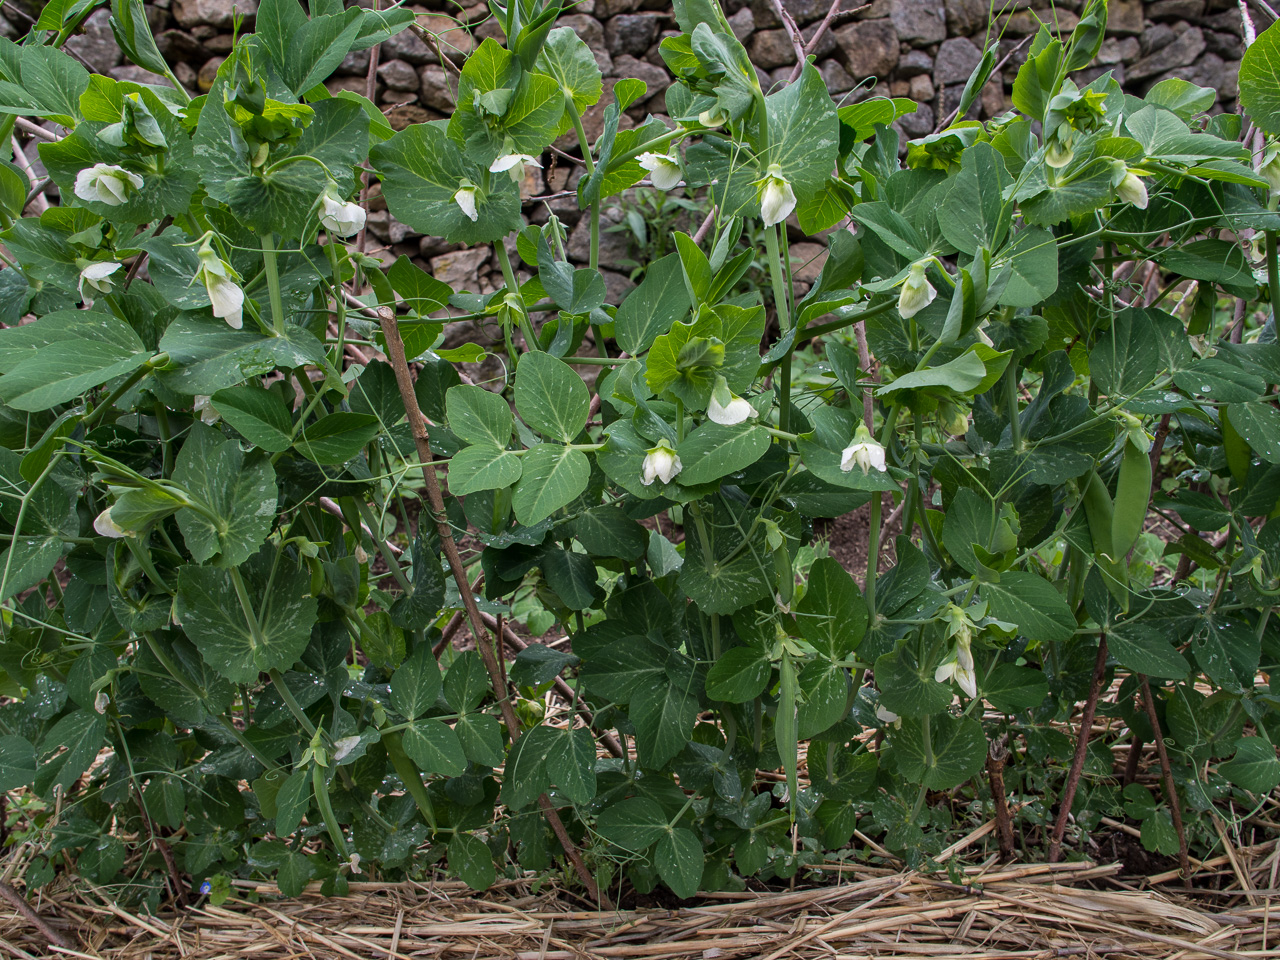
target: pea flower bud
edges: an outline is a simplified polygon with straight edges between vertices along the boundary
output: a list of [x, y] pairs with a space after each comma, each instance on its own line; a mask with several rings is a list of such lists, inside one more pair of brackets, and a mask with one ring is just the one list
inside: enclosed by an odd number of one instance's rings
[[225, 320], [232, 329], [241, 329], [243, 325], [242, 312], [245, 293], [235, 281], [235, 271], [214, 251], [210, 238], [206, 237], [198, 252], [200, 266], [195, 277], [205, 285], [214, 316]]
[[928, 260], [913, 263], [901, 290], [898, 305], [898, 311], [903, 319], [909, 319], [928, 306], [937, 297], [937, 292], [927, 279], [926, 272]]
[[1074, 156], [1074, 151], [1070, 141], [1063, 142], [1056, 137], [1051, 138], [1045, 149], [1045, 163], [1049, 166], [1056, 169], [1064, 167], [1071, 162]]
[[697, 118], [699, 124], [703, 127], [710, 129], [714, 129], [724, 125], [729, 119], [728, 114], [721, 109], [717, 108], [712, 110], [702, 111]]
[[110, 507], [101, 512], [95, 519], [93, 525], [94, 529], [99, 535], [115, 539], [120, 539], [130, 534], [126, 531], [117, 524], [111, 516]]
[[1146, 209], [1148, 205], [1148, 193], [1145, 185], [1140, 177], [1129, 169], [1116, 188], [1119, 199], [1124, 202], [1131, 204], [1139, 209]]
[[99, 261], [95, 262], [81, 261], [83, 265], [79, 277], [79, 296], [86, 307], [91, 307], [95, 299], [91, 296], [86, 296], [86, 286], [91, 291], [106, 295], [111, 293], [114, 288], [114, 281], [111, 276], [123, 267], [121, 263], [113, 261]]
[[651, 153], [641, 153], [637, 159], [641, 167], [650, 173], [650, 178], [654, 187], [660, 190], [670, 190], [677, 186], [682, 179], [682, 172], [676, 156]]
[[98, 691], [95, 697], [94, 704], [94, 710], [99, 714], [105, 714], [106, 709], [110, 704], [110, 697], [106, 690], [104, 689]]
[[657, 446], [648, 450], [644, 459], [642, 467], [642, 483], [646, 486], [651, 485], [656, 479], [660, 479], [663, 483], [670, 483], [682, 470], [681, 460], [665, 439], [658, 441]]
[[759, 181], [762, 220], [765, 226], [772, 226], [785, 220], [796, 207], [797, 201], [790, 183], [783, 177], [780, 165], [775, 163], [770, 165], [764, 178]]
[[523, 179], [525, 165], [531, 165], [541, 169], [541, 164], [538, 159], [531, 155], [515, 153], [510, 153], [499, 157], [493, 161], [489, 169], [493, 173], [507, 172], [513, 182], [520, 183]]
[[860, 424], [851, 443], [843, 450], [840, 464], [842, 472], [851, 472], [855, 466], [859, 467], [865, 476], [871, 468], [884, 473], [887, 469], [884, 447], [874, 440], [864, 424]]
[[118, 165], [98, 163], [91, 167], [83, 169], [77, 174], [73, 191], [77, 197], [83, 200], [103, 203], [110, 206], [118, 206], [124, 204], [130, 196], [143, 186], [143, 178]]
[[723, 376], [718, 376], [707, 409], [707, 417], [715, 423], [723, 425], [736, 425], [759, 415], [747, 400], [732, 394]]
[[360, 204], [344, 200], [338, 192], [335, 184], [330, 183], [321, 198], [320, 222], [329, 232], [337, 236], [346, 237], [355, 235], [364, 227], [366, 220], [366, 212]]
[[477, 200], [477, 187], [464, 180], [462, 186], [455, 192], [453, 199], [465, 215], [473, 222], [478, 221]]

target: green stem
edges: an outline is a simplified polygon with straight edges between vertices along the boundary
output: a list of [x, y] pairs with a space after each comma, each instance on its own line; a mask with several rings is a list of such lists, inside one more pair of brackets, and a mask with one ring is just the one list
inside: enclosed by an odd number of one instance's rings
[[261, 246], [264, 262], [264, 268], [268, 289], [274, 334], [280, 337], [284, 336], [284, 314], [274, 238], [273, 233], [267, 232], [263, 235]]
[[368, 528], [369, 534], [379, 552], [387, 564], [391, 573], [404, 592], [406, 596], [412, 594], [414, 588], [405, 575], [398, 560], [390, 550], [378, 531], [380, 527], [376, 525], [367, 504], [358, 498], [354, 498], [362, 523]]
[[1010, 421], [1012, 447], [1015, 453], [1020, 453], [1022, 449], [1022, 431], [1019, 413], [1017, 362], [1011, 361], [1008, 368], [1005, 379], [1006, 404]]
[[1280, 309], [1280, 255], [1278, 255], [1277, 238], [1277, 231], [1268, 229], [1265, 233], [1266, 255], [1269, 293], [1274, 317]]
[[526, 341], [526, 349], [530, 351], [540, 350], [539, 342], [532, 328], [531, 322], [504, 242], [500, 240], [494, 246], [508, 292], [516, 297], [518, 302], [519, 321], [523, 335]]
[[418, 769], [408, 757], [403, 748], [401, 734], [397, 732], [383, 736], [382, 741], [398, 776], [413, 799], [433, 833], [437, 832], [437, 825], [433, 807], [428, 792], [423, 784]]
[[321, 766], [317, 763], [312, 767], [313, 790], [319, 810], [327, 831], [337, 848], [345, 859], [351, 855], [348, 846], [332, 807], [327, 781]]
[[317, 732], [317, 728], [306, 715], [302, 708], [286, 685], [285, 680], [278, 668], [274, 668], [269, 671], [269, 676], [287, 707], [310, 737], [314, 738]]
[[[778, 236], [779, 224], [765, 230], [765, 237], [772, 288], [778, 319], [780, 333], [784, 336], [791, 330], [791, 321], [786, 291], [784, 264], [782, 262]], [[779, 427], [784, 430], [789, 429], [791, 381], [791, 363], [794, 343], [782, 358], [779, 373]]]
[[[92, 429], [126, 392], [134, 386], [154, 369], [149, 362], [131, 374], [98, 406], [94, 409], [84, 421], [84, 428], [86, 432]], [[161, 354], [164, 359], [167, 364], [167, 355]]]
[[[870, 528], [868, 534], [868, 550], [867, 571], [864, 589], [864, 595], [868, 609], [870, 621], [874, 622], [876, 613], [875, 604], [875, 594], [881, 521], [882, 503], [882, 495], [878, 492], [873, 492], [870, 508]], [[882, 430], [881, 443], [887, 454], [901, 407], [895, 406], [890, 409]]]

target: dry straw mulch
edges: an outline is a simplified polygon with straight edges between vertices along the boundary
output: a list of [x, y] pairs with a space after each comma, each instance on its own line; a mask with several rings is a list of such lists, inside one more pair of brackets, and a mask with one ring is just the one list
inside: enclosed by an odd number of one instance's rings
[[[1120, 864], [1005, 865], [967, 867], [963, 884], [875, 867], [845, 866], [827, 885], [791, 891], [718, 895], [688, 907], [593, 911], [557, 888], [513, 880], [481, 896], [450, 880], [423, 884], [354, 884], [349, 897], [330, 899], [310, 891], [295, 900], [277, 899], [274, 886], [243, 881], [236, 892], [259, 894], [258, 903], [234, 897], [224, 908], [202, 905], [162, 918], [132, 914], [80, 884], [34, 904], [55, 929], [78, 943], [74, 950], [52, 947], [37, 929], [10, 909], [0, 914], [0, 953], [17, 958], [78, 957], [105, 960], [329, 960], [398, 960], [447, 956], [475, 960], [577, 960], [581, 958], [630, 958], [634, 960], [815, 960], [819, 958], [961, 958], [968, 960], [1071, 957], [1142, 958], [1280, 957], [1280, 902], [1274, 889], [1206, 891], [1192, 897], [1138, 889], [1120, 878]], [[1250, 865], [1266, 880], [1279, 853], [1273, 843]]]

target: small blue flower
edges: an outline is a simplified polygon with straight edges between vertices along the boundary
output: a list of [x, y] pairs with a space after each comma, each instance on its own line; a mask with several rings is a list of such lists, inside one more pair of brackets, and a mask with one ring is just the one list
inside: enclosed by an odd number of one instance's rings
[[199, 893], [202, 895], [207, 895], [211, 893], [212, 889], [211, 883], [207, 880], [204, 880], [199, 887]]

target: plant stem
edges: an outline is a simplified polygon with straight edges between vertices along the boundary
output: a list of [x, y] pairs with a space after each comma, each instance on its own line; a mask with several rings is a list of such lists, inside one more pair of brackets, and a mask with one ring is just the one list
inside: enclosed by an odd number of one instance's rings
[[1107, 657], [1107, 643], [1105, 633], [1100, 639], [1089, 693], [1082, 713], [1075, 751], [1060, 803], [1058, 814], [1051, 836], [1048, 857], [1051, 863], [1060, 860], [1062, 842], [1085, 761], [1093, 722], [1104, 676]]
[[494, 247], [508, 291], [518, 299], [519, 321], [522, 333], [526, 341], [526, 350], [531, 351], [541, 350], [539, 342], [532, 328], [531, 321], [523, 300], [504, 240], [499, 240]]
[[268, 289], [273, 328], [276, 336], [284, 337], [284, 312], [278, 270], [276, 250], [274, 244], [274, 235], [269, 231], [263, 234], [261, 245], [264, 263], [264, 270]]
[[[876, 614], [876, 597], [875, 592], [878, 561], [883, 491], [874, 491], [870, 504], [870, 528], [868, 534], [868, 549], [867, 570], [864, 588], [864, 597], [868, 608], [869, 622], [874, 623]], [[881, 443], [887, 450], [895, 428], [900, 407], [894, 406], [890, 410], [882, 431]]]
[[996, 816], [996, 833], [1002, 862], [1012, 861], [1015, 856], [1015, 846], [1014, 835], [1003, 772], [1007, 754], [1004, 736], [990, 745], [986, 761], [986, 768]]
[[[778, 239], [779, 224], [765, 229], [765, 237], [772, 288], [778, 319], [780, 334], [784, 336], [791, 330], [791, 322], [786, 294], [784, 267], [782, 262]], [[784, 431], [789, 429], [791, 374], [791, 362], [794, 343], [781, 360], [779, 375], [780, 379], [779, 388], [779, 426]]]
[[86, 417], [83, 424], [86, 432], [96, 426], [106, 413], [113, 408], [115, 404], [121, 397], [154, 369], [148, 362], [136, 370], [123, 382], [100, 404]]
[[1152, 728], [1154, 740], [1162, 770], [1166, 800], [1169, 804], [1172, 818], [1179, 843], [1179, 859], [1184, 883], [1189, 889], [1191, 872], [1188, 850], [1178, 794], [1174, 783], [1167, 751], [1165, 746], [1148, 678], [1140, 674], [1142, 697], [1148, 720]]
[[1007, 412], [1010, 420], [1011, 440], [1013, 450], [1015, 454], [1021, 452], [1022, 446], [1022, 427], [1019, 414], [1018, 379], [1017, 372], [1018, 366], [1016, 361], [1011, 361], [1006, 372], [1005, 383], [1006, 402]]
[[[521, 728], [495, 656], [492, 637], [486, 628], [468, 580], [466, 570], [454, 541], [432, 455], [425, 421], [416, 397], [403, 342], [393, 310], [384, 307], [378, 310], [387, 349], [418, 454], [431, 515], [436, 527], [480, 654], [490, 678], [506, 726], [513, 742], [520, 737]], [[592, 898], [603, 905], [608, 902], [569, 836], [559, 816], [544, 793], [539, 798], [539, 805], [560, 842], [578, 877]]]
[[1278, 253], [1277, 236], [1277, 230], [1267, 230], [1265, 236], [1266, 256], [1269, 294], [1274, 318], [1280, 308], [1280, 253]]

